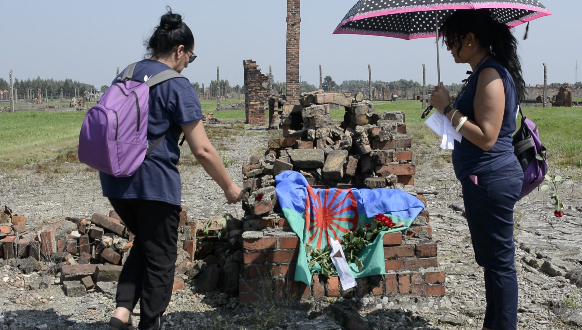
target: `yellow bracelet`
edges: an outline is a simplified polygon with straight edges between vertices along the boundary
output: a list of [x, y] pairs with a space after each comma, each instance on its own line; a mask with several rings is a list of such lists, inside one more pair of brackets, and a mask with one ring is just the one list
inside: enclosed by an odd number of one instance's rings
[[459, 132], [461, 128], [468, 119], [468, 118], [469, 117], [465, 116], [461, 118], [456, 128], [456, 132]]
[[457, 109], [456, 108], [452, 115], [450, 119], [451, 125], [453, 125], [453, 119], [455, 115], [459, 110]]

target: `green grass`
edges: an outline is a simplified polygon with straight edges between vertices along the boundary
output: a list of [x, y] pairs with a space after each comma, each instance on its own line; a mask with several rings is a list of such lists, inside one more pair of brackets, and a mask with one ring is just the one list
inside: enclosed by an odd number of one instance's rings
[[573, 101], [576, 102], [582, 102], [582, 98], [573, 98]]
[[[204, 114], [213, 113], [216, 118], [220, 120], [245, 120], [245, 110], [222, 110], [216, 111], [217, 101], [215, 100], [201, 100], [202, 111]], [[245, 100], [243, 95], [241, 95], [241, 99], [235, 98], [231, 98], [224, 100], [220, 102], [221, 106], [225, 106], [240, 102], [244, 104]]]

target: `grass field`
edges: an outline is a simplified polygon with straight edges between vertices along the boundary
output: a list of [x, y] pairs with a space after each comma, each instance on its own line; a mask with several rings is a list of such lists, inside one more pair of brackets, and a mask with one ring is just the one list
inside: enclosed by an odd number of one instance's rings
[[[57, 112], [35, 111], [20, 111], [13, 113], [0, 113], [0, 163], [26, 163], [53, 157], [61, 153], [76, 149], [79, 130], [86, 111], [69, 111]], [[524, 113], [538, 125], [541, 137], [548, 150], [548, 157], [551, 164], [582, 167], [582, 110], [578, 108], [525, 108]], [[437, 144], [437, 136], [425, 125], [420, 117], [422, 110], [420, 101], [379, 101], [375, 103], [376, 112], [395, 111], [405, 112], [407, 129], [416, 144]], [[215, 111], [216, 101], [202, 101], [203, 113], [213, 112], [219, 120], [228, 120], [245, 121], [245, 110], [227, 110]], [[343, 119], [344, 109], [331, 109], [332, 118], [339, 120]], [[239, 102], [238, 98], [221, 101], [221, 106]]]

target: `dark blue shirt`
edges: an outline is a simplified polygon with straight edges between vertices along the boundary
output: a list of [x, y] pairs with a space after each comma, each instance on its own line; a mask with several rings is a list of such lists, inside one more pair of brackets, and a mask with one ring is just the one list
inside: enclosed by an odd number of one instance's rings
[[[160, 201], [175, 205], [181, 205], [181, 181], [177, 166], [180, 156], [178, 141], [182, 131], [181, 126], [197, 122], [202, 118], [201, 106], [196, 91], [186, 78], [174, 78], [151, 87], [149, 96], [148, 139], [149, 146], [165, 133], [165, 137], [162, 141], [144, 161], [136, 173], [130, 177], [118, 178], [99, 172], [104, 196], [112, 198], [129, 199], [139, 199]], [[139, 62], [135, 69], [133, 78], [144, 82], [146, 75], [149, 79], [154, 75], [170, 68], [165, 64], [158, 61], [145, 59]]]
[[471, 142], [464, 137], [461, 142], [455, 141], [452, 159], [457, 179], [462, 179], [470, 175], [476, 175], [483, 173], [494, 171], [507, 164], [515, 160], [514, 152], [514, 148], [512, 144], [512, 135], [516, 128], [516, 118], [519, 102], [515, 85], [512, 77], [508, 71], [496, 60], [491, 57], [480, 66], [467, 84], [465, 91], [459, 95], [455, 104], [455, 108], [457, 109], [471, 120], [475, 121], [474, 101], [477, 85], [479, 75], [484, 68], [492, 67], [498, 72], [503, 83], [505, 94], [505, 107], [503, 120], [499, 135], [495, 144], [489, 151], [485, 151]]

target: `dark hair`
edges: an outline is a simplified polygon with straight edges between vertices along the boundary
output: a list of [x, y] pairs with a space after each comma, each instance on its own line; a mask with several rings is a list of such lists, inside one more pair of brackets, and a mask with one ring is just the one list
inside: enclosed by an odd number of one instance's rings
[[152, 36], [144, 43], [148, 52], [146, 56], [156, 58], [162, 58], [167, 56], [177, 49], [178, 45], [184, 45], [186, 50], [192, 50], [194, 46], [194, 38], [190, 29], [182, 20], [182, 16], [178, 14], [172, 13], [171, 8], [167, 6], [167, 13], [162, 16], [160, 20], [160, 25], [156, 27]]
[[442, 40], [446, 44], [456, 39], [459, 45], [458, 54], [462, 49], [461, 38], [472, 32], [480, 44], [484, 49], [488, 50], [490, 54], [508, 70], [514, 80], [519, 100], [525, 100], [525, 84], [522, 74], [520, 59], [517, 53], [517, 41], [511, 32], [508, 26], [495, 20], [492, 16], [490, 11], [486, 9], [478, 10], [459, 10], [454, 13], [445, 21], [443, 29], [445, 38]]

